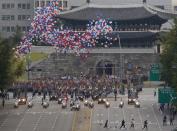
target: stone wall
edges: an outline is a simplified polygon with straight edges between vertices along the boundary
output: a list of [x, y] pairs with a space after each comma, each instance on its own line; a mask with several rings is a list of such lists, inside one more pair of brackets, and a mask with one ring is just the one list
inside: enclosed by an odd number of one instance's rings
[[80, 72], [86, 73], [93, 72], [91, 73], [96, 73], [96, 69], [97, 65], [100, 61], [108, 61], [114, 65], [115, 66], [113, 75], [114, 74], [119, 76], [121, 69], [124, 73], [128, 69], [128, 65], [130, 64], [134, 67], [142, 67], [144, 70], [145, 74], [148, 74], [149, 69], [151, 64], [159, 62], [159, 58], [158, 54], [148, 53], [143, 54], [141, 53], [131, 53], [123, 54], [122, 52], [121, 57], [119, 53], [105, 54], [106, 53], [100, 54], [102, 53], [96, 54], [90, 54], [88, 58], [84, 60], [79, 57], [72, 54], [60, 54], [52, 53], [49, 57], [31, 68], [30, 77], [32, 79], [38, 78], [41, 77], [52, 77], [61, 76], [65, 74], [75, 74], [79, 76]]

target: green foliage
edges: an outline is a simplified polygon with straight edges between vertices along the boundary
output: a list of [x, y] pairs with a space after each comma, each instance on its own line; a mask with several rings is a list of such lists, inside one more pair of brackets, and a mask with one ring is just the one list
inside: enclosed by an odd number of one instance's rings
[[30, 62], [34, 62], [42, 60], [48, 57], [48, 54], [39, 52], [34, 52], [29, 54], [28, 55], [27, 53], [26, 58], [30, 58]]
[[162, 38], [162, 51], [163, 49], [161, 56], [162, 72], [162, 78], [170, 85], [168, 86], [176, 87], [177, 89], [177, 19], [174, 20], [175, 24], [173, 28], [166, 36]]
[[13, 75], [13, 53], [12, 46], [10, 41], [6, 39], [7, 40], [2, 40], [0, 43], [0, 87], [1, 89], [6, 88], [9, 84], [10, 83], [14, 80]]
[[14, 49], [20, 42], [22, 34], [17, 30], [13, 37], [11, 37], [7, 39], [0, 39], [0, 89], [2, 90], [6, 88], [14, 81], [23, 74], [24, 70], [24, 64], [23, 59], [16, 58], [15, 55], [15, 51]]

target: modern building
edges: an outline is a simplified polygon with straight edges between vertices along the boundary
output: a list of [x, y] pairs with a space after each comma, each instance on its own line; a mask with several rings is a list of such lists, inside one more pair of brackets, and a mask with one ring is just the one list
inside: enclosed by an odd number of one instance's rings
[[[31, 21], [33, 19], [34, 13], [35, 8], [39, 6], [45, 6], [49, 4], [50, 0], [0, 0], [0, 35], [3, 37], [8, 37], [14, 34], [16, 27], [18, 26], [22, 32], [25, 32], [29, 30]], [[59, 6], [63, 7], [64, 10], [66, 10], [68, 6], [67, 7], [67, 2], [66, 0], [62, 0], [61, 2], [60, 0]]]
[[31, 19], [33, 18], [34, 10], [34, 2], [30, 0], [0, 0], [0, 33], [2, 37], [8, 37], [14, 33], [17, 25], [20, 29], [24, 32], [28, 31], [30, 27]]
[[[49, 4], [50, 0], [0, 0], [0, 33], [2, 37], [7, 37], [11, 36], [14, 32], [17, 25], [20, 27], [21, 31], [25, 32], [29, 30], [31, 21], [33, 17], [35, 8], [39, 6], [45, 6]], [[64, 9], [62, 10], [67, 10], [72, 9], [77, 7], [82, 6], [86, 4], [86, 1], [91, 1], [89, 2], [97, 4], [102, 5], [117, 5], [136, 4], [141, 4], [144, 2], [143, 1], [149, 4], [169, 12], [173, 12], [177, 11], [177, 2], [176, 0], [60, 0], [59, 5], [60, 6]]]

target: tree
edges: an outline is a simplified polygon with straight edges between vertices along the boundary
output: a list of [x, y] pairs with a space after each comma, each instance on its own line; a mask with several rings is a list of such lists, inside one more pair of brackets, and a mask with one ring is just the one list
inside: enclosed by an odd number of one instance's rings
[[12, 69], [13, 70], [12, 66], [13, 62], [12, 64], [13, 59], [12, 61], [13, 55], [12, 46], [9, 40], [7, 39], [0, 41], [0, 89], [2, 90], [6, 88], [9, 84], [10, 83], [13, 81], [13, 73]]
[[7, 39], [0, 39], [0, 89], [3, 90], [7, 88], [14, 80], [23, 74], [24, 70], [24, 63], [23, 59], [16, 58], [15, 55], [15, 51], [14, 49], [20, 42], [22, 34], [20, 33], [18, 29], [17, 29], [15, 34], [11, 37]]
[[162, 38], [162, 53], [160, 57], [162, 66], [162, 78], [167, 82], [169, 86], [177, 88], [177, 19], [175, 19], [174, 22], [175, 23], [173, 27], [174, 28], [170, 30], [170, 31], [166, 36]]

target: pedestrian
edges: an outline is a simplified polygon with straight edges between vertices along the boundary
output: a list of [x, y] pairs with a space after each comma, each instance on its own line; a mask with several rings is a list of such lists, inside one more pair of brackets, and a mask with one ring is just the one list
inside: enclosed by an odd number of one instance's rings
[[5, 105], [5, 101], [3, 97], [2, 103], [3, 109]]
[[163, 118], [163, 126], [165, 126], [167, 121], [167, 119], [166, 114]]
[[108, 120], [106, 120], [104, 127], [104, 128], [108, 128]]
[[125, 124], [125, 120], [122, 120], [120, 128], [121, 129], [123, 128], [121, 127], [126, 128]]
[[135, 122], [133, 118], [132, 117], [130, 128], [134, 128]]
[[142, 129], [144, 130], [146, 128], [147, 131], [148, 127], [148, 121], [146, 120], [145, 119], [144, 124]]
[[170, 125], [173, 125], [173, 117], [171, 115], [170, 120]]
[[154, 90], [154, 97], [156, 97], [156, 87]]
[[41, 105], [43, 105], [44, 98], [42, 96], [42, 101]]

